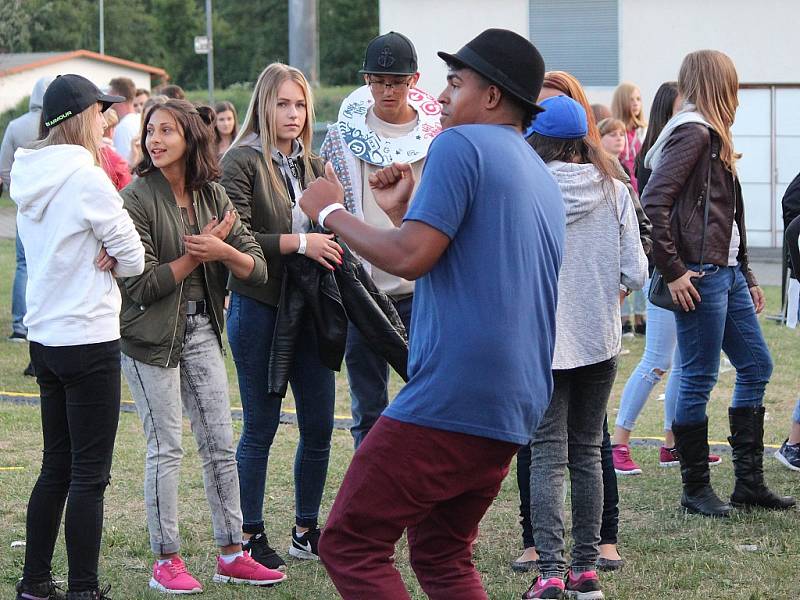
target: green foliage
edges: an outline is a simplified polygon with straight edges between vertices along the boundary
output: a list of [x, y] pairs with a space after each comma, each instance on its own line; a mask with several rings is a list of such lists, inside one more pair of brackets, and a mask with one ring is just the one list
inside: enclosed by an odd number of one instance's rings
[[[205, 34], [205, 0], [105, 0], [105, 52], [111, 55], [161, 67], [167, 70], [174, 82], [188, 89], [205, 87], [206, 79], [206, 56], [194, 54], [193, 37]], [[236, 83], [253, 83], [263, 68], [271, 62], [288, 62], [288, 3], [284, 0], [213, 0], [215, 83], [224, 89]], [[82, 48], [95, 51], [99, 50], [99, 24], [97, 0], [0, 0], [0, 52], [31, 52], [64, 51]], [[378, 31], [378, 0], [318, 0], [321, 83], [329, 85], [356, 85], [365, 45]]]

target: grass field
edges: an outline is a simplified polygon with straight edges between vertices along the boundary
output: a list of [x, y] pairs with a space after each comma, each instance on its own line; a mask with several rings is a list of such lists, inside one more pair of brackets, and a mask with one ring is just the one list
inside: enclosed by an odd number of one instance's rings
[[[676, 469], [658, 469], [656, 445], [641, 445], [633, 450], [645, 473], [639, 477], [620, 479], [621, 507], [620, 550], [629, 563], [620, 573], [601, 575], [607, 597], [624, 600], [670, 598], [716, 600], [782, 600], [799, 597], [798, 564], [800, 533], [797, 510], [781, 514], [753, 511], [718, 521], [683, 515], [677, 508], [680, 476]], [[114, 600], [158, 598], [146, 588], [151, 564], [142, 496], [144, 441], [136, 415], [122, 414], [114, 459], [113, 480], [106, 497], [105, 533], [101, 555], [101, 578], [112, 585]], [[290, 561], [288, 582], [271, 590], [243, 590], [211, 584], [215, 554], [196, 450], [187, 424], [181, 502], [183, 554], [191, 570], [206, 585], [205, 599], [259, 598], [333, 599], [337, 595], [321, 565]], [[12, 598], [12, 585], [21, 572], [24, 550], [10, 548], [12, 541], [24, 539], [25, 504], [38, 472], [41, 444], [37, 408], [0, 403], [0, 594], [0, 598]], [[512, 573], [507, 565], [521, 551], [516, 483], [512, 472], [483, 522], [475, 558], [491, 599], [518, 598], [530, 582], [529, 576]], [[763, 326], [777, 367], [767, 393], [766, 443], [778, 444], [783, 440], [798, 390], [798, 333], [764, 321]], [[293, 519], [292, 459], [298, 431], [292, 426], [281, 426], [271, 458], [266, 520], [272, 542], [285, 553]], [[27, 361], [27, 346], [0, 341], [0, 390], [36, 393], [35, 381], [20, 375]], [[323, 521], [352, 455], [350, 433], [338, 430], [334, 433], [332, 458], [323, 505]], [[711, 438], [723, 441], [727, 434], [726, 404], [732, 389], [733, 373], [723, 374], [709, 404]], [[12, 240], [0, 240], [0, 335], [8, 335], [10, 291], [14, 257]], [[621, 358], [620, 372], [610, 401], [609, 418], [613, 421], [622, 387], [642, 352], [641, 338], [625, 345], [631, 352]], [[800, 496], [800, 476], [781, 467], [771, 456], [765, 460], [767, 476], [773, 488]], [[657, 398], [661, 385], [646, 408], [634, 435], [653, 438], [661, 435], [662, 407]], [[721, 496], [731, 492], [732, 474], [729, 454], [724, 454], [724, 464], [713, 469], [713, 481]], [[424, 598], [409, 567], [404, 545], [397, 552], [399, 566], [414, 598]], [[349, 414], [349, 400], [344, 373], [337, 378], [337, 415]], [[60, 541], [53, 567], [58, 578], [66, 575], [64, 546]], [[228, 364], [232, 404], [239, 404], [234, 368]], [[768, 313], [778, 305], [778, 289], [768, 288]]]

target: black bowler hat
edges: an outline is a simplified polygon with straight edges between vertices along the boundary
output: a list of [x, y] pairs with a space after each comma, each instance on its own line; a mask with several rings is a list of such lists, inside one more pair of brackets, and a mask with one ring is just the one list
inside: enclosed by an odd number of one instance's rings
[[362, 74], [399, 75], [414, 75], [418, 70], [418, 63], [415, 49], [409, 38], [397, 32], [392, 31], [388, 33], [374, 38], [368, 45], [366, 50], [362, 69], [358, 72]]
[[112, 104], [125, 101], [125, 97], [104, 94], [89, 80], [79, 75], [73, 74], [67, 74], [58, 76], [47, 88], [44, 95], [42, 111], [45, 127], [50, 128], [65, 120], [82, 112], [92, 105], [98, 102], [103, 104], [103, 111], [107, 110]]
[[453, 66], [462, 66], [472, 69], [488, 80], [513, 96], [535, 113], [544, 111], [536, 102], [542, 86], [545, 72], [544, 60], [534, 45], [523, 37], [509, 30], [493, 28], [485, 30], [454, 54], [438, 52], [438, 56]]

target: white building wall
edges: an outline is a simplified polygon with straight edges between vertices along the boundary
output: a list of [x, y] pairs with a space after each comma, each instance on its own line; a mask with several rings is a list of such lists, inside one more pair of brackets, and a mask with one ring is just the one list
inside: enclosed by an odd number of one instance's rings
[[6, 76], [0, 77], [0, 112], [7, 110], [15, 106], [22, 98], [29, 96], [37, 80], [42, 77], [47, 76], [54, 77], [61, 74], [74, 73], [84, 76], [102, 89], [106, 87], [111, 79], [118, 77], [127, 77], [133, 80], [137, 88], [150, 89], [151, 81], [150, 74], [140, 70], [104, 62], [84, 57], [79, 57], [64, 61], [58, 62]]
[[509, 29], [528, 38], [528, 0], [435, 0], [380, 0], [380, 34], [393, 30], [408, 36], [414, 44], [417, 52], [421, 76], [419, 86], [435, 96], [443, 89], [446, 82], [446, 65], [437, 55], [438, 51], [454, 53], [483, 30], [494, 27]]

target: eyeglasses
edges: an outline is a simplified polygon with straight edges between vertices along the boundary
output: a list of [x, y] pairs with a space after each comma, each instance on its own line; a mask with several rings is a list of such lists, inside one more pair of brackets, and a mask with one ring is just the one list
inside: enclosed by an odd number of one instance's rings
[[408, 78], [404, 80], [387, 82], [383, 80], [375, 80], [369, 77], [368, 81], [368, 85], [374, 89], [381, 91], [385, 89], [386, 90], [391, 91], [410, 87], [412, 78]]

